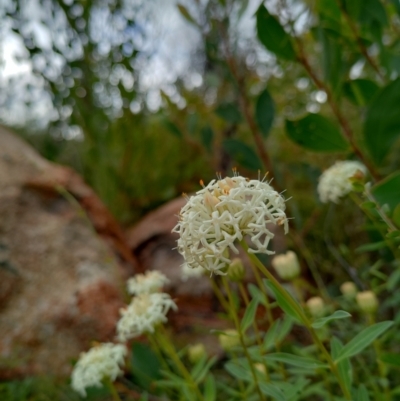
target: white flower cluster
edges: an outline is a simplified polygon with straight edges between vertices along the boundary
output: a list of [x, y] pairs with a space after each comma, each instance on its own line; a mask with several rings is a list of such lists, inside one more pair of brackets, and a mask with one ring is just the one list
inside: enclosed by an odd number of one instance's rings
[[319, 179], [319, 183], [317, 189], [321, 202], [326, 203], [330, 201], [338, 203], [339, 199], [351, 192], [352, 188], [351, 178], [358, 175], [364, 176], [368, 173], [366, 167], [361, 163], [357, 161], [337, 161], [335, 164], [323, 172]]
[[130, 304], [126, 308], [121, 310], [121, 317], [117, 324], [117, 328], [118, 340], [124, 342], [148, 332], [154, 332], [154, 327], [159, 323], [167, 321], [166, 315], [170, 309], [177, 309], [175, 302], [170, 298], [169, 294], [156, 292], [154, 293], [147, 293], [141, 294], [133, 298]]
[[199, 266], [194, 268], [190, 267], [186, 262], [182, 264], [181, 269], [181, 279], [182, 281], [186, 281], [191, 278], [198, 278], [204, 275], [205, 271], [206, 271], [203, 267]]
[[127, 280], [127, 289], [130, 295], [138, 295], [146, 293], [152, 293], [157, 291], [165, 285], [169, 283], [169, 281], [165, 275], [160, 272], [156, 270], [149, 270], [143, 274], [139, 274]]
[[81, 354], [79, 359], [74, 368], [71, 378], [71, 384], [72, 388], [83, 396], [86, 396], [86, 388], [94, 386], [101, 387], [103, 379], [107, 379], [114, 381], [119, 374], [122, 373], [121, 367], [124, 363], [124, 359], [127, 354], [127, 348], [123, 344], [103, 343], [92, 348], [87, 352]]
[[249, 180], [241, 176], [236, 176], [211, 181], [207, 186], [188, 199], [187, 203], [180, 212], [180, 219], [173, 231], [180, 235], [178, 242], [178, 250], [183, 256], [188, 266], [194, 268], [201, 266], [216, 274], [224, 274], [223, 270], [231, 261], [229, 254], [229, 249], [237, 255], [238, 251], [234, 244], [236, 240], [242, 240], [246, 235], [250, 236], [253, 248], [250, 252], [258, 253], [273, 254], [268, 248], [269, 242], [275, 235], [267, 228], [268, 224], [284, 225], [285, 234], [288, 230], [288, 222], [285, 212], [285, 199], [267, 183], [259, 180]]

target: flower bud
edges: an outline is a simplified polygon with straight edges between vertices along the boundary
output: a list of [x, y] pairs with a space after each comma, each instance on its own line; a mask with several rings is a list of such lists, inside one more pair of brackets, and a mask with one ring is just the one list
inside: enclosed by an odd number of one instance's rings
[[307, 302], [306, 301], [307, 307], [310, 313], [314, 318], [318, 318], [323, 316], [325, 312], [325, 305], [323, 299], [320, 297], [316, 296], [316, 297], [309, 298]]
[[234, 258], [230, 264], [228, 268], [228, 273], [227, 271], [228, 277], [229, 279], [234, 282], [238, 282], [242, 281], [245, 275], [245, 271], [244, 266], [240, 258]]
[[340, 287], [340, 290], [344, 297], [348, 299], [354, 299], [356, 296], [358, 291], [356, 286], [353, 282], [347, 281], [348, 282], [344, 282]]
[[292, 251], [288, 251], [286, 254], [282, 254], [278, 255], [273, 258], [271, 263], [279, 277], [284, 280], [292, 280], [298, 277], [300, 273], [300, 265], [296, 254]]
[[219, 337], [219, 341], [222, 348], [226, 351], [227, 351], [236, 346], [239, 345], [240, 341], [239, 334], [236, 330], [232, 329], [227, 329], [229, 330], [225, 330], [225, 332], [220, 334]]
[[202, 357], [206, 355], [206, 350], [204, 344], [200, 343], [197, 343], [197, 344], [189, 346], [188, 351], [188, 357], [191, 363], [196, 364]]
[[368, 313], [372, 313], [376, 311], [378, 307], [379, 303], [379, 302], [375, 294], [371, 291], [362, 291], [364, 292], [359, 292], [356, 297], [356, 300], [358, 305], [363, 312]]
[[264, 364], [262, 363], [255, 363], [254, 366], [255, 369], [264, 375], [266, 375], [266, 368]]

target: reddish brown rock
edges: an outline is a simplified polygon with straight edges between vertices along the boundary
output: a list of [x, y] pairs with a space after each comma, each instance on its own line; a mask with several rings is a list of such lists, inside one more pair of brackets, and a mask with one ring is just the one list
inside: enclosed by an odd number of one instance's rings
[[123, 302], [123, 290], [125, 278], [133, 273], [136, 264], [120, 228], [101, 201], [76, 173], [70, 169], [58, 166], [43, 159], [29, 146], [0, 126], [0, 377], [10, 377], [35, 373], [68, 374], [72, 360], [77, 358], [82, 350], [87, 349], [92, 340], [103, 341], [112, 339], [119, 309]]

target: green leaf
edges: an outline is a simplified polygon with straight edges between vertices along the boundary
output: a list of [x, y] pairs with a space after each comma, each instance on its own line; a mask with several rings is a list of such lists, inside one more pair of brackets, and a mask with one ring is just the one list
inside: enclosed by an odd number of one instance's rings
[[273, 347], [278, 340], [278, 336], [281, 323], [281, 319], [278, 319], [270, 326], [267, 332], [264, 337], [263, 346], [266, 351]]
[[372, 243], [365, 244], [360, 246], [355, 249], [355, 252], [358, 253], [368, 252], [375, 251], [385, 248], [387, 245], [385, 241], [381, 241]]
[[286, 399], [288, 399], [292, 401], [297, 400], [298, 393], [303, 394], [306, 387], [310, 382], [310, 380], [305, 378], [305, 377], [300, 376], [293, 385], [287, 386], [286, 384], [290, 384], [286, 382], [284, 386], [283, 389]]
[[216, 396], [217, 392], [215, 379], [213, 375], [209, 374], [206, 379], [204, 385], [204, 401], [216, 401]]
[[355, 104], [360, 106], [364, 106], [369, 104], [373, 97], [379, 90], [379, 86], [374, 82], [370, 80], [364, 79], [355, 79], [357, 80], [352, 80], [345, 83], [343, 87], [343, 91], [347, 98]]
[[146, 345], [141, 343], [135, 342], [132, 346], [131, 367], [131, 371], [134, 378], [135, 382], [148, 391], [154, 381], [160, 378], [161, 363], [158, 358], [156, 354]]
[[364, 126], [364, 133], [365, 143], [372, 157], [377, 164], [381, 163], [392, 148], [394, 144], [400, 136], [400, 114], [399, 110], [400, 98], [400, 77], [379, 91], [373, 99], [367, 111]]
[[183, 135], [181, 131], [178, 126], [174, 123], [170, 121], [165, 121], [165, 123], [164, 124], [167, 129], [178, 138], [183, 138]]
[[327, 368], [328, 365], [320, 362], [320, 361], [310, 358], [292, 354], [286, 353], [272, 353], [267, 355], [263, 357], [268, 361], [268, 360], [272, 361], [281, 362], [289, 365], [298, 367], [306, 369], [310, 369]]
[[178, 4], [177, 6], [180, 13], [187, 21], [196, 26], [198, 26], [197, 22], [194, 19], [190, 14], [186, 7], [181, 4]]
[[318, 35], [322, 48], [321, 57], [322, 55], [322, 64], [324, 76], [324, 80], [328, 81], [330, 83], [335, 95], [340, 88], [340, 86], [342, 67], [342, 45], [340, 42], [340, 35], [328, 29], [319, 28], [318, 31]]
[[267, 307], [267, 298], [266, 300], [267, 295], [260, 290], [257, 286], [251, 283], [249, 283], [247, 289], [248, 287], [249, 292], [253, 298], [257, 298], [259, 303], [260, 303]]
[[191, 375], [196, 383], [198, 383], [202, 382], [204, 378], [215, 363], [217, 358], [215, 356], [207, 360], [207, 356], [205, 356], [199, 360], [196, 365], [192, 368], [191, 373]]
[[397, 269], [393, 271], [386, 283], [388, 291], [392, 291], [397, 287], [398, 287], [400, 280], [400, 269]]
[[387, 204], [392, 212], [400, 202], [400, 172], [395, 172], [372, 187], [371, 191], [375, 199], [376, 199], [380, 206]]
[[236, 362], [234, 361], [228, 361], [224, 366], [225, 368], [231, 375], [240, 380], [252, 381], [253, 379], [250, 369], [247, 369]]
[[260, 41], [267, 49], [279, 57], [289, 60], [294, 61], [296, 60], [296, 54], [292, 44], [290, 35], [286, 32], [275, 17], [270, 14], [265, 6], [261, 5], [256, 14], [257, 34]]
[[[338, 372], [344, 384], [349, 392], [351, 391], [352, 375], [352, 368], [351, 363], [349, 358], [345, 358], [338, 363], [337, 364]], [[335, 359], [338, 357], [343, 347], [343, 345], [337, 337], [333, 337], [331, 341], [331, 348], [332, 358]]]
[[342, 310], [337, 310], [339, 311], [336, 311], [331, 315], [327, 317], [320, 318], [315, 321], [312, 323], [312, 327], [317, 329], [320, 328], [330, 321], [340, 319], [351, 317], [351, 314], [347, 312]]
[[268, 90], [266, 88], [259, 96], [256, 103], [255, 118], [257, 124], [261, 132], [265, 138], [268, 134], [272, 126], [273, 120], [274, 120], [275, 108], [274, 102]]
[[386, 14], [385, 8], [384, 7], [379, 0], [362, 0], [362, 6], [360, 9], [359, 21], [363, 24], [371, 24], [375, 22], [380, 25], [384, 26], [388, 24], [388, 20]]
[[388, 354], [382, 354], [380, 358], [381, 361], [387, 364], [400, 368], [400, 355], [398, 354], [390, 354], [386, 353]]
[[215, 109], [215, 113], [221, 118], [227, 122], [233, 124], [237, 124], [241, 122], [242, 121], [242, 117], [240, 112], [236, 104], [234, 103], [222, 103]]
[[242, 141], [235, 139], [225, 139], [223, 143], [223, 147], [226, 152], [236, 161], [241, 165], [246, 168], [250, 170], [260, 170], [263, 168], [262, 164], [254, 150]]
[[377, 338], [387, 330], [393, 325], [393, 321], [386, 321], [384, 322], [378, 323], [368, 327], [355, 336], [351, 341], [344, 346], [335, 360], [335, 364], [342, 360], [353, 356], [359, 353], [368, 346]]
[[[394, 209], [392, 214], [392, 218], [395, 225], [400, 228], [400, 202]], [[400, 201], [400, 195], [399, 197], [399, 203]], [[400, 192], [400, 189], [399, 190]]]
[[242, 319], [240, 327], [242, 332], [245, 332], [250, 326], [254, 321], [255, 316], [259, 302], [257, 298], [253, 298], [252, 300], [246, 309], [245, 313]]
[[361, 202], [360, 207], [367, 210], [371, 209], [375, 209], [377, 205], [376, 204], [376, 203], [371, 201], [367, 201], [362, 203]]
[[340, 27], [341, 11], [338, 4], [336, 0], [318, 0], [316, 6], [317, 4], [317, 10], [320, 15], [320, 17], [325, 23], [325, 21], [329, 22], [329, 27], [336, 27], [339, 31]]
[[287, 399], [283, 393], [280, 389], [280, 388], [275, 385], [271, 384], [272, 383], [261, 382], [259, 384], [261, 392], [265, 395], [272, 397], [276, 400], [281, 401], [287, 401]]
[[273, 293], [279, 306], [283, 309], [282, 310], [298, 322], [302, 323], [302, 317], [294, 306], [287, 298], [290, 298], [298, 307], [301, 311], [301, 307], [295, 299], [285, 290], [282, 290], [286, 292], [285, 296], [281, 293], [281, 289], [277, 287], [272, 281], [268, 280], [264, 280], [264, 282], [267, 286]]
[[286, 131], [288, 136], [297, 144], [307, 149], [320, 152], [325, 152], [344, 151], [348, 150], [348, 144], [341, 134], [338, 127], [325, 117], [317, 114], [309, 114], [301, 119], [294, 121], [286, 120]]
[[355, 393], [354, 397], [354, 401], [368, 401], [370, 400], [367, 388], [363, 384], [359, 386], [359, 387]]
[[205, 126], [207, 127], [203, 127], [201, 131], [201, 139], [202, 143], [208, 152], [211, 152], [212, 150], [212, 146], [214, 137], [214, 133], [211, 127], [209, 126]]

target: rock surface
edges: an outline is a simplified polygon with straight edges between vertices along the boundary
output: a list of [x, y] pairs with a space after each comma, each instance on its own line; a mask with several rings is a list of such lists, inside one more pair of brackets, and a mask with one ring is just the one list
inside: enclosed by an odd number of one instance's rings
[[103, 341], [112, 339], [119, 309], [123, 303], [123, 288], [125, 278], [133, 273], [137, 265], [118, 225], [95, 194], [74, 171], [68, 168], [56, 165], [42, 159], [29, 145], [0, 126], [0, 379], [21, 375], [49, 373], [55, 375], [68, 374], [71, 368], [71, 361], [77, 358], [80, 352], [88, 348], [92, 340]]

